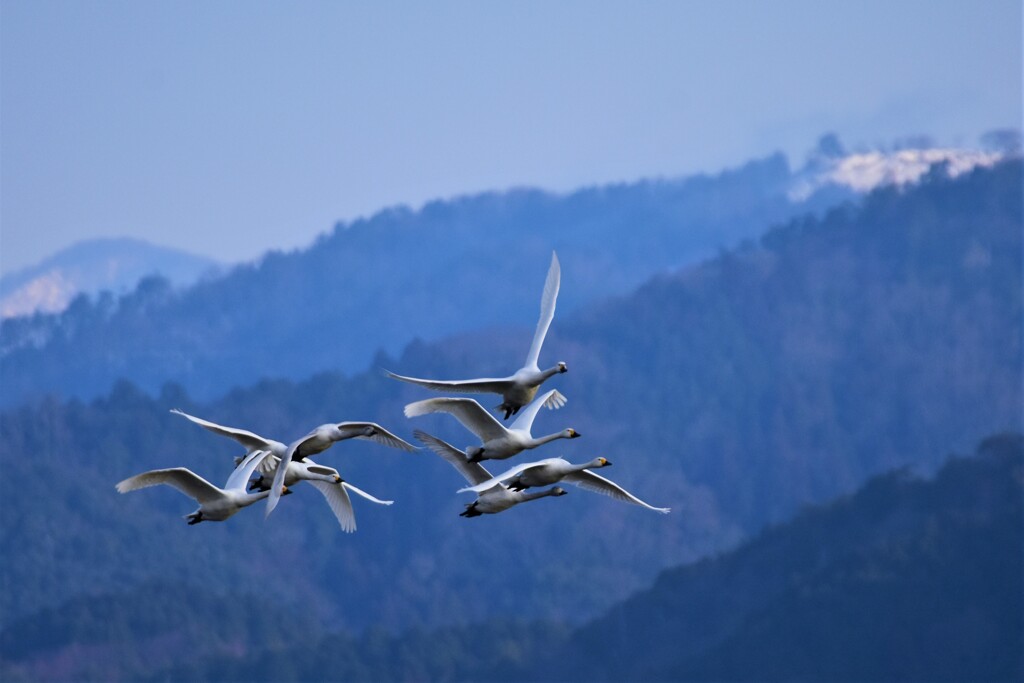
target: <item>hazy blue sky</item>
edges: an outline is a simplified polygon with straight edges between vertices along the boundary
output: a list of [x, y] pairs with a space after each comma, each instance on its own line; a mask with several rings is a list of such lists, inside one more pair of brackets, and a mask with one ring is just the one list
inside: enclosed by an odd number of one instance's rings
[[381, 207], [516, 185], [566, 190], [582, 185], [717, 170], [779, 149], [799, 162], [821, 133], [835, 130], [848, 145], [887, 143], [904, 136], [927, 133], [941, 143], [972, 145], [986, 129], [1021, 126], [1021, 1], [744, 2], [376, 3], [310, 2], [63, 2], [3, 0], [0, 20], [0, 221], [0, 266], [9, 273], [85, 237], [130, 235], [228, 260], [250, 259], [269, 249], [303, 246], [338, 220], [370, 214]]

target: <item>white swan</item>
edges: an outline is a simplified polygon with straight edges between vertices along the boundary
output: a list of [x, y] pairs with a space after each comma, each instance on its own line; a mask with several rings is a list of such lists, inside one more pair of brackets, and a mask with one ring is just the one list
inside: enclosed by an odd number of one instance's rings
[[[338, 441], [353, 438], [368, 438], [404, 450], [413, 451], [417, 448], [373, 423], [342, 422], [337, 424], [331, 423], [320, 425], [305, 436], [289, 445], [283, 455], [279, 456], [284, 463], [304, 460], [309, 456], [317, 454], [329, 448]], [[266, 515], [269, 516], [279, 502], [286, 474], [291, 467], [278, 467], [275, 473], [267, 504]]]
[[[289, 489], [301, 481], [309, 481], [324, 497], [339, 523], [342, 530], [350, 533], [356, 530], [355, 515], [348, 492], [350, 491], [372, 502], [382, 505], [391, 505], [394, 501], [386, 501], [377, 498], [342, 479], [336, 469], [320, 465], [307, 458], [303, 461], [291, 460], [282, 485]], [[262, 475], [252, 483], [255, 487], [269, 492], [272, 481], [281, 461], [277, 456], [266, 454], [260, 467]]]
[[563, 481], [574, 484], [586, 490], [606, 495], [621, 501], [638, 505], [665, 514], [670, 513], [670, 508], [661, 508], [652, 506], [641, 500], [613, 482], [588, 470], [612, 465], [606, 458], [596, 458], [590, 462], [574, 465], [561, 458], [551, 458], [535, 462], [520, 464], [492, 478], [461, 489], [460, 492], [469, 491], [480, 492], [500, 482], [506, 482], [510, 490], [519, 491], [532, 487], [545, 486]]
[[171, 486], [199, 502], [200, 508], [185, 517], [190, 525], [205, 521], [223, 521], [234, 515], [241, 509], [267, 497], [269, 492], [248, 493], [246, 487], [257, 464], [265, 455], [265, 451], [255, 450], [232, 472], [223, 489], [215, 486], [186, 468], [174, 468], [149, 471], [123, 480], [116, 485], [116, 489], [121, 493], [162, 484]]
[[469, 463], [487, 459], [507, 459], [527, 449], [531, 449], [560, 438], [576, 438], [581, 435], [572, 428], [534, 439], [530, 431], [534, 420], [541, 406], [552, 399], [554, 395], [561, 395], [555, 390], [551, 390], [529, 404], [508, 429], [498, 421], [475, 400], [467, 398], [443, 398], [429, 399], [408, 404], [404, 410], [406, 416], [410, 418], [430, 413], [445, 412], [452, 414], [460, 423], [479, 437], [484, 445], [468, 447], [466, 451]]
[[[315, 433], [320, 435], [320, 440], [310, 444], [308, 448], [304, 448], [310, 455], [323, 451], [336, 441], [352, 438], [358, 438], [371, 440], [378, 444], [407, 451], [413, 451], [417, 448], [393, 434], [378, 424], [371, 422], [355, 422], [350, 421], [329, 425], [323, 425], [307, 435], [307, 439]], [[287, 452], [288, 446], [281, 442], [266, 438], [246, 430], [220, 425], [188, 414], [178, 409], [171, 409], [171, 413], [179, 415], [214, 433], [234, 439], [247, 449], [247, 455], [254, 450], [265, 450], [282, 459]], [[327, 444], [317, 450], [312, 449], [323, 443]]]
[[[468, 505], [460, 515], [468, 518], [488, 514], [496, 514], [524, 502], [550, 496], [561, 496], [567, 494], [564, 489], [557, 487], [538, 492], [526, 493], [510, 490], [498, 482], [478, 493], [478, 499]], [[424, 432], [416, 430], [414, 436], [447, 461], [471, 484], [478, 484], [491, 478], [489, 473], [480, 463], [468, 462], [464, 453], [445, 442]]]
[[[524, 366], [509, 377], [446, 381], [423, 379], [399, 375], [385, 370], [389, 377], [439, 391], [453, 391], [457, 393], [494, 393], [502, 395], [504, 401], [495, 409], [505, 411], [504, 420], [508, 418], [534, 399], [540, 385], [553, 375], [566, 372], [568, 367], [563, 361], [545, 370], [541, 370], [538, 365], [539, 354], [554, 315], [556, 301], [560, 284], [560, 267], [557, 256], [554, 252], [542, 295], [540, 319]], [[552, 409], [560, 408], [567, 400], [559, 393], [559, 400], [550, 403], [545, 406]]]

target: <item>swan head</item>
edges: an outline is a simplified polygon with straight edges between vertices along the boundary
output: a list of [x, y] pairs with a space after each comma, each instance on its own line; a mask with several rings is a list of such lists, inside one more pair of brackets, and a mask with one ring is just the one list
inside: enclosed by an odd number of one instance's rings
[[573, 438], [578, 438], [582, 435], [574, 429], [570, 428], [563, 431], [564, 438], [575, 439]]
[[594, 467], [603, 467], [610, 466], [613, 464], [604, 457], [599, 457], [594, 460]]
[[555, 496], [559, 496], [566, 495], [567, 491], [560, 487], [555, 487], [550, 490], [550, 495]]
[[564, 362], [558, 362], [557, 365], [557, 369], [558, 373], [564, 373], [568, 371], [567, 364]]

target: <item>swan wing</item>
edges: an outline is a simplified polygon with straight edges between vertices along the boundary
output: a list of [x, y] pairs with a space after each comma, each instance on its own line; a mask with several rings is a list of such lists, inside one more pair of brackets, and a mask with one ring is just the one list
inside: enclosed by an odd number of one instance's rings
[[502, 483], [531, 468], [541, 466], [552, 464], [559, 462], [567, 462], [560, 458], [551, 458], [538, 461], [519, 464], [487, 480], [476, 485], [459, 489], [459, 492], [473, 491], [479, 493], [499, 483]]
[[533, 340], [524, 366], [538, 371], [538, 362], [540, 351], [554, 315], [556, 305], [556, 301], [560, 286], [560, 266], [556, 253], [552, 251], [552, 258], [541, 299], [540, 316]]
[[444, 412], [450, 413], [465, 427], [474, 433], [484, 442], [507, 436], [508, 430], [475, 400], [466, 398], [454, 398], [446, 397], [424, 400], [408, 404], [404, 411], [407, 417], [415, 417], [431, 413]]
[[[367, 439], [384, 446], [411, 452], [417, 450], [417, 448], [376, 423], [370, 422], [343, 422], [338, 424], [339, 430], [344, 434], [351, 434], [351, 437]], [[368, 427], [374, 430], [372, 435], [366, 437], [362, 432]]]
[[267, 501], [265, 516], [268, 517], [276, 507], [281, 497], [287, 470], [287, 465], [293, 460], [295, 455], [302, 445], [316, 436], [315, 431], [302, 438], [290, 444], [284, 458], [282, 458], [278, 465]]
[[223, 492], [215, 486], [186, 468], [170, 468], [150, 471], [133, 476], [118, 483], [115, 487], [120, 493], [124, 493], [161, 484], [171, 486], [192, 498], [202, 505], [208, 503], [213, 502], [223, 497]]
[[537, 414], [542, 406], [557, 407], [561, 407], [566, 401], [565, 397], [556, 390], [553, 389], [536, 398], [524, 408], [514, 422], [510, 425], [509, 429], [516, 430], [521, 430], [530, 433]]
[[465, 453], [438, 438], [416, 429], [413, 435], [431, 450], [446, 460], [471, 484], [475, 485], [491, 479], [490, 473], [479, 463], [468, 463]]
[[394, 501], [388, 501], [379, 499], [351, 484], [347, 482], [343, 481], [342, 486], [349, 491], [377, 504], [384, 505], [392, 505]]
[[617, 500], [638, 505], [665, 514], [670, 513], [670, 508], [659, 508], [650, 505], [631, 494], [615, 483], [597, 474], [587, 470], [567, 474], [562, 480], [571, 483], [585, 490], [609, 496]]
[[342, 530], [348, 533], [355, 532], [356, 526], [354, 511], [348, 493], [342, 485], [316, 480], [310, 480], [310, 484], [317, 488], [324, 497], [339, 523]]
[[386, 370], [384, 372], [391, 378], [425, 387], [437, 391], [449, 391], [457, 393], [490, 393], [503, 394], [512, 384], [512, 378], [484, 378], [464, 380], [456, 380], [448, 381], [423, 379], [399, 375]]
[[226, 490], [238, 489], [245, 491], [252, 474], [263, 461], [273, 457], [267, 451], [259, 450], [255, 450], [246, 457], [235, 469], [229, 477], [225, 485]]
[[184, 417], [196, 424], [214, 433], [231, 438], [243, 445], [246, 449], [251, 451], [256, 449], [271, 450], [271, 442], [264, 438], [250, 431], [223, 426], [188, 414], [178, 409], [171, 409], [170, 412]]

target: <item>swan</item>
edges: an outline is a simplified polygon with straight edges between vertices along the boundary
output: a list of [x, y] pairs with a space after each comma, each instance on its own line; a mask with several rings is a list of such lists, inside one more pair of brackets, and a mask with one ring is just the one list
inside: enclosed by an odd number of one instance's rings
[[223, 489], [212, 484], [184, 467], [148, 471], [123, 480], [116, 485], [116, 489], [122, 494], [131, 491], [162, 484], [171, 486], [197, 501], [201, 507], [185, 517], [190, 526], [205, 521], [223, 521], [231, 517], [241, 509], [267, 497], [270, 491], [251, 493], [246, 491], [247, 484], [258, 463], [267, 453], [263, 451], [255, 450], [249, 454], [241, 464], [230, 475]]
[[[494, 393], [502, 395], [503, 401], [495, 409], [503, 411], [506, 420], [534, 399], [540, 385], [550, 377], [567, 371], [567, 364], [562, 362], [542, 371], [538, 365], [540, 351], [554, 315], [556, 301], [560, 285], [560, 264], [554, 251], [542, 295], [540, 316], [533, 340], [524, 366], [510, 376], [502, 378], [483, 378], [466, 380], [444, 381], [423, 379], [399, 375], [389, 371], [383, 371], [391, 378], [419, 385], [437, 391], [453, 391], [459, 393]], [[560, 408], [567, 400], [559, 393], [559, 400], [546, 405], [550, 409]]]
[[574, 484], [585, 490], [606, 495], [621, 501], [638, 505], [665, 514], [670, 513], [670, 508], [661, 508], [652, 506], [636, 497], [615, 483], [588, 470], [609, 466], [613, 463], [602, 457], [580, 464], [573, 464], [561, 458], [551, 458], [535, 462], [520, 464], [492, 478], [461, 489], [460, 492], [469, 491], [480, 492], [500, 482], [506, 482], [510, 490], [519, 491], [530, 487], [545, 486], [563, 481]]
[[531, 449], [560, 438], [576, 438], [581, 435], [572, 428], [534, 439], [530, 432], [534, 420], [541, 406], [550, 401], [554, 395], [561, 395], [555, 390], [551, 390], [529, 404], [509, 428], [505, 427], [477, 402], [468, 398], [440, 398], [423, 400], [409, 404], [404, 409], [405, 415], [410, 418], [430, 413], [449, 412], [465, 427], [476, 434], [483, 441], [483, 446], [470, 446], [466, 451], [469, 462], [478, 462], [485, 459], [507, 459], [526, 449]]
[[[319, 440], [309, 445], [308, 454], [314, 454], [324, 450], [336, 441], [351, 438], [359, 438], [371, 440], [378, 444], [407, 451], [413, 451], [417, 448], [393, 434], [378, 424], [371, 422], [354, 422], [348, 421], [330, 425], [323, 425], [312, 432], [320, 435]], [[188, 414], [178, 409], [170, 409], [171, 413], [181, 416], [214, 433], [234, 439], [247, 449], [247, 454], [255, 450], [266, 450], [281, 459], [287, 452], [288, 446], [282, 442], [266, 438], [246, 430], [220, 425]]]
[[[467, 504], [465, 510], [459, 515], [469, 518], [487, 514], [496, 514], [521, 503], [549, 496], [561, 496], [567, 493], [563, 488], [555, 487], [538, 492], [525, 493], [518, 491], [512, 491], [500, 483], [495, 484], [479, 492], [478, 497], [473, 503]], [[447, 461], [471, 484], [478, 484], [491, 478], [490, 474], [481, 464], [467, 461], [465, 454], [447, 443], [422, 431], [416, 430], [414, 436]]]
[[374, 423], [343, 422], [338, 424], [330, 423], [318, 426], [305, 436], [289, 445], [283, 455], [279, 456], [282, 462], [289, 463], [288, 467], [277, 467], [270, 490], [265, 515], [269, 516], [279, 502], [286, 475], [293, 461], [301, 461], [326, 450], [339, 441], [352, 438], [369, 438], [408, 451], [415, 451], [416, 447], [393, 435]]
[[[356, 531], [355, 515], [348, 492], [354, 493], [372, 502], [382, 505], [391, 505], [394, 501], [386, 501], [377, 498], [342, 479], [336, 469], [320, 465], [307, 458], [302, 461], [290, 460], [282, 486], [289, 489], [301, 481], [309, 481], [323, 496], [337, 519], [342, 530], [349, 533]], [[264, 472], [252, 482], [253, 487], [267, 491], [269, 496], [270, 483], [279, 467], [280, 458], [268, 453], [260, 464]]]

